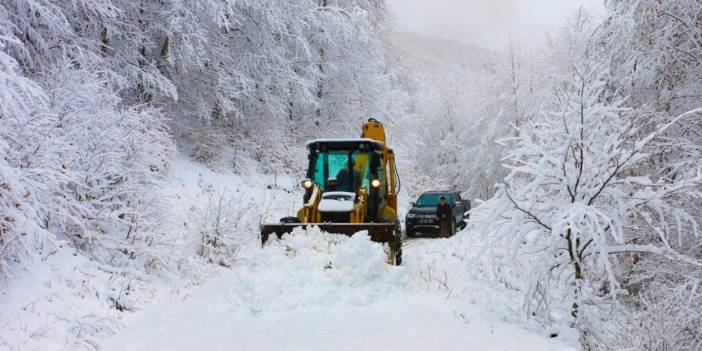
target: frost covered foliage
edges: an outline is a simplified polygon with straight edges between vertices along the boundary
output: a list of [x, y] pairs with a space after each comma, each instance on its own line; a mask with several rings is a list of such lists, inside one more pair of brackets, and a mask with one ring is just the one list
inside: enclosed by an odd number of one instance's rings
[[111, 91], [105, 82], [83, 72], [73, 72], [65, 70], [49, 90], [51, 106], [59, 111], [60, 134], [56, 148], [62, 167], [70, 178], [60, 189], [78, 202], [84, 213], [69, 226], [60, 227], [78, 247], [92, 253], [98, 260], [113, 264], [118, 262], [137, 259], [150, 268], [163, 268], [166, 264], [158, 252], [158, 247], [163, 241], [158, 238], [157, 230], [163, 211], [163, 200], [159, 195], [163, 175], [168, 171], [168, 155], [172, 148], [170, 137], [162, 122], [162, 115], [156, 110], [143, 106], [119, 108], [120, 99]]
[[210, 262], [226, 267], [230, 267], [239, 250], [240, 240], [236, 240], [237, 236], [241, 236], [241, 232], [252, 229], [244, 227], [248, 224], [244, 219], [244, 214], [250, 210], [248, 207], [240, 206], [242, 204], [243, 196], [236, 197], [225, 190], [217, 190], [210, 188], [205, 191], [207, 198], [205, 205], [196, 214], [195, 222], [200, 236], [200, 242], [197, 249], [198, 254]]
[[[5, 277], [9, 272], [13, 263], [19, 261], [27, 256], [29, 252], [35, 250], [34, 245], [41, 245], [44, 240], [32, 240], [27, 243], [23, 243], [18, 228], [24, 227], [24, 221], [37, 228], [40, 221], [41, 213], [39, 209], [33, 207], [32, 200], [27, 196], [32, 189], [43, 188], [46, 175], [42, 171], [30, 172], [26, 171], [17, 163], [26, 153], [20, 153], [11, 159], [12, 151], [20, 147], [26, 136], [31, 131], [12, 128], [17, 125], [27, 125], [35, 120], [27, 118], [32, 111], [31, 106], [34, 99], [45, 99], [44, 92], [33, 82], [20, 74], [17, 62], [3, 51], [0, 51], [0, 78], [2, 82], [0, 109], [2, 120], [0, 127], [0, 149], [4, 156], [0, 161], [0, 229], [0, 273]], [[15, 38], [5, 35], [0, 42], [0, 47], [4, 48], [10, 40], [16, 41]]]
[[57, 237], [70, 239], [77, 247], [100, 261], [115, 264], [119, 261], [141, 259], [143, 264], [160, 266], [158, 255], [151, 253], [149, 247], [158, 244], [153, 232], [158, 223], [159, 201], [156, 196], [162, 176], [167, 169], [167, 154], [171, 147], [170, 138], [160, 123], [161, 115], [157, 111], [142, 107], [126, 109], [119, 107], [120, 100], [97, 75], [67, 67], [53, 77], [42, 77], [44, 89], [37, 88], [37, 94], [23, 106], [26, 110], [10, 111], [2, 114], [3, 164], [2, 184], [3, 190], [3, 266], [6, 274], [11, 261], [18, 262], [20, 256], [28, 257], [40, 246], [41, 250], [49, 249], [43, 246]]
[[[647, 127], [646, 132], [650, 132], [652, 126], [670, 122], [674, 117], [702, 106], [702, 86], [699, 78], [702, 74], [702, 4], [698, 1], [679, 0], [665, 1], [638, 0], [634, 1], [608, 1], [607, 6], [611, 14], [596, 35], [606, 54], [606, 61], [613, 73], [610, 82], [620, 95], [629, 97], [627, 104], [637, 112], [637, 123]], [[692, 350], [702, 348], [702, 309], [699, 286], [702, 269], [692, 263], [682, 264], [672, 263], [652, 255], [641, 255], [633, 267], [631, 280], [641, 298], [634, 301], [642, 306], [633, 313], [634, 323], [622, 323], [623, 331], [618, 337], [626, 341], [625, 346], [635, 348]], [[687, 177], [699, 169], [702, 150], [702, 117], [698, 113], [675, 124], [652, 152], [652, 157], [636, 171], [640, 174], [647, 174], [659, 179], [677, 180]], [[687, 229], [683, 235], [668, 244], [697, 260], [702, 259], [700, 244], [702, 240], [696, 231]], [[702, 213], [702, 204], [699, 200], [679, 203], [698, 219]], [[656, 233], [642, 232], [639, 241], [646, 244], [660, 242]], [[661, 219], [653, 216], [655, 222]], [[700, 191], [699, 185], [694, 191]]]
[[[599, 349], [696, 350], [702, 346], [700, 331], [700, 280], [702, 269], [701, 235], [698, 222], [702, 200], [702, 157], [699, 151], [699, 122], [702, 117], [702, 99], [672, 108], [670, 104], [644, 106], [638, 96], [626, 97], [626, 84], [613, 77], [608, 68], [621, 69], [611, 58], [623, 54], [603, 49], [601, 40], [608, 39], [619, 14], [613, 14], [608, 24], [595, 30], [581, 11], [552, 43], [548, 61], [552, 66], [543, 74], [554, 78], [549, 97], [539, 112], [524, 119], [516, 128], [516, 136], [500, 141], [508, 151], [503, 160], [509, 173], [492, 198], [477, 208], [473, 214], [475, 230], [486, 236], [485, 243], [494, 255], [497, 270], [506, 285], [524, 291], [526, 313], [546, 324], [567, 324], [579, 330], [584, 349]], [[674, 85], [647, 86], [650, 91], [665, 95], [661, 89], [677, 90]], [[690, 63], [684, 70], [693, 73], [698, 66]], [[635, 14], [627, 19], [641, 20], [640, 14]], [[621, 33], [631, 28], [622, 26], [616, 29]], [[680, 92], [690, 88], [682, 83]]]
[[[519, 133], [515, 129], [527, 121], [538, 111], [546, 97], [546, 87], [550, 73], [545, 67], [543, 58], [536, 54], [521, 50], [516, 44], [510, 43], [505, 50], [491, 57], [490, 63], [479, 72], [474, 83], [478, 88], [466, 109], [470, 118], [462, 127], [461, 142], [458, 153], [458, 164], [468, 168], [468, 172], [463, 173], [459, 179], [467, 186], [472, 196], [484, 199], [488, 198], [495, 193], [495, 186], [506, 174], [502, 167], [499, 155], [503, 155], [505, 151], [504, 146], [494, 142], [498, 139]], [[450, 145], [452, 141], [448, 140], [444, 142]]]
[[[432, 180], [425, 185], [451, 187], [477, 194], [480, 190], [479, 181], [483, 178], [481, 172], [466, 172], [465, 167], [472, 168], [483, 160], [479, 154], [473, 154], [473, 160], [467, 157], [475, 147], [472, 131], [468, 128], [475, 124], [482, 114], [475, 108], [481, 99], [479, 77], [483, 73], [491, 58], [486, 50], [450, 41], [423, 37], [415, 34], [400, 33], [389, 35], [385, 43], [388, 55], [398, 73], [397, 84], [401, 86], [408, 96], [399, 100], [406, 106], [404, 113], [410, 117], [401, 126], [404, 136], [411, 136], [413, 142], [408, 145], [408, 151], [412, 159], [413, 174], [430, 176]], [[494, 142], [487, 142], [492, 146]]]
[[547, 66], [541, 56], [521, 50], [516, 44], [511, 44], [502, 52], [493, 52], [474, 46], [404, 33], [390, 35], [387, 44], [389, 55], [398, 68], [398, 83], [408, 94], [406, 115], [412, 116], [403, 125], [404, 134], [412, 135], [413, 141], [410, 150], [416, 165], [416, 173], [429, 175], [432, 180], [427, 186], [452, 188], [465, 193], [470, 197], [489, 198], [494, 192], [494, 187], [506, 174], [502, 168], [498, 156], [505, 151], [495, 140], [515, 133], [514, 127], [536, 112], [545, 98], [545, 87], [549, 85]]
[[[300, 0], [281, 2], [237, 1], [215, 2], [198, 10], [198, 29], [205, 33], [207, 45], [197, 52], [198, 59], [185, 69], [165, 68], [177, 87], [179, 99], [176, 103], [164, 102], [186, 126], [206, 127], [218, 130], [237, 153], [258, 159], [266, 170], [291, 164], [278, 165], [281, 161], [293, 158], [299, 153], [290, 151], [285, 146], [312, 137], [341, 135], [356, 131], [359, 121], [371, 117], [387, 121], [394, 115], [390, 96], [395, 93], [377, 42], [384, 25], [386, 15], [383, 1], [363, 1]], [[173, 53], [161, 50], [150, 54], [155, 61], [168, 59]]]
[[221, 132], [214, 128], [203, 128], [192, 131], [191, 137], [195, 144], [195, 147], [191, 154], [193, 159], [201, 163], [212, 166], [217, 166], [217, 161], [221, 160], [225, 152], [227, 140], [225, 135]]
[[[27, 284], [39, 280], [38, 289], [27, 291], [24, 311], [4, 304], [3, 329], [7, 331], [0, 342], [0, 347], [9, 349], [36, 348], [60, 339], [72, 348], [94, 349], [96, 339], [112, 334], [119, 326], [108, 311], [110, 307], [120, 311], [137, 309], [143, 301], [145, 277], [148, 273], [174, 271], [174, 255], [160, 226], [164, 207], [160, 193], [162, 178], [167, 170], [171, 141], [162, 124], [160, 112], [141, 106], [123, 108], [119, 99], [99, 76], [79, 69], [66, 67], [51, 76], [41, 76], [41, 87], [28, 79], [17, 89], [38, 88], [29, 101], [3, 100], [21, 106], [13, 109], [4, 103], [0, 121], [0, 137], [3, 157], [0, 166], [0, 213], [3, 221], [0, 239], [0, 264], [4, 296], [18, 295], [12, 288], [26, 289]], [[74, 304], [81, 308], [65, 308]]]
[[60, 25], [64, 19], [52, 5], [39, 2], [10, 2], [0, 5], [0, 63], [2, 67], [0, 90], [0, 145], [3, 155], [0, 171], [0, 204], [1, 208], [0, 267], [4, 276], [37, 254], [52, 251], [56, 239], [69, 239], [84, 253], [101, 262], [117, 266], [159, 267], [164, 265], [161, 255], [155, 251], [159, 241], [155, 232], [160, 212], [157, 194], [161, 179], [168, 166], [167, 155], [171, 148], [170, 137], [162, 123], [163, 117], [160, 112], [146, 106], [126, 106], [115, 92], [106, 72], [88, 68], [90, 64], [81, 61], [84, 53], [66, 39], [66, 47], [52, 46], [48, 43], [69, 28]]
[[[7, 46], [6, 51], [26, 70], [41, 71], [49, 64], [68, 58], [82, 68], [96, 72], [117, 89], [126, 103], [149, 103], [172, 115], [177, 135], [188, 136], [191, 129], [214, 128], [221, 132], [240, 155], [258, 157], [265, 168], [273, 168], [281, 155], [290, 156], [282, 140], [295, 142], [330, 130], [344, 132], [355, 131], [360, 120], [371, 117], [387, 121], [396, 116], [392, 96], [397, 94], [377, 41], [386, 24], [385, 2], [380, 0], [337, 1], [333, 0], [259, 1], [186, 1], [182, 0], [150, 1], [115, 0], [82, 2], [37, 0], [33, 1], [9, 0], [0, 5], [0, 18], [17, 40]], [[264, 144], [270, 152], [260, 153], [257, 149]], [[197, 137], [187, 141], [197, 145], [203, 140]]]

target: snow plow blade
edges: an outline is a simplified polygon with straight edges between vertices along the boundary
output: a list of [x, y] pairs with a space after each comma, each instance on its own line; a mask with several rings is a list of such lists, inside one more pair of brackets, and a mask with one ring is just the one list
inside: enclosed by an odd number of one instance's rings
[[261, 227], [261, 234], [262, 244], [265, 244], [270, 237], [274, 235], [279, 239], [285, 234], [289, 234], [296, 228], [300, 227], [304, 229], [308, 227], [318, 227], [323, 231], [332, 234], [341, 234], [351, 236], [358, 232], [367, 230], [372, 241], [376, 242], [385, 243], [393, 242], [395, 238], [396, 225], [391, 223], [368, 224], [338, 223], [300, 224], [302, 223], [282, 223], [280, 224], [263, 224]]
[[277, 224], [261, 224], [261, 242], [263, 246], [272, 237], [279, 239], [285, 234], [289, 234], [296, 228], [318, 227], [322, 231], [332, 234], [339, 234], [351, 236], [361, 231], [367, 231], [372, 241], [380, 243], [388, 243], [391, 251], [390, 258], [391, 264], [400, 265], [402, 260], [402, 244], [401, 233], [395, 224], [389, 223], [367, 223], [363, 224], [343, 223], [316, 223], [312, 224], [292, 223], [281, 223]]

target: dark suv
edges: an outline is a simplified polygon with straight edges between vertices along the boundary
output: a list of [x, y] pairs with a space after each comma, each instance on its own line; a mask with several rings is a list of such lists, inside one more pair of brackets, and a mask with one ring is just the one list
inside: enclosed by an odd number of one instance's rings
[[456, 192], [446, 191], [432, 191], [423, 193], [413, 204], [406, 216], [405, 223], [406, 233], [407, 237], [414, 237], [420, 234], [439, 234], [439, 223], [435, 213], [441, 196], [446, 197], [446, 202], [453, 209], [453, 215], [449, 225], [449, 235], [454, 236], [457, 227], [461, 229], [465, 228], [468, 217], [468, 212], [471, 208], [470, 201], [461, 199], [460, 194]]

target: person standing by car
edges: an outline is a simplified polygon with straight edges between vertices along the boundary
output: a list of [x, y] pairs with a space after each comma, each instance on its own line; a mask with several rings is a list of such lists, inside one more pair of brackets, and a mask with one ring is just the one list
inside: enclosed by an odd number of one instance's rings
[[445, 238], [449, 237], [449, 228], [451, 216], [452, 211], [450, 206], [446, 202], [445, 196], [441, 196], [439, 200], [439, 204], [437, 206], [436, 215], [439, 221], [440, 227], [440, 236]]

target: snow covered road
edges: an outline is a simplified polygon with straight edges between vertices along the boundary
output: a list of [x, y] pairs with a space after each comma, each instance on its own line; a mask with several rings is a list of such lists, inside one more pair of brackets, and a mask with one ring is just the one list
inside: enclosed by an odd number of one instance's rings
[[505, 318], [495, 311], [480, 306], [481, 295], [490, 293], [489, 289], [471, 285], [460, 264], [462, 255], [454, 241], [460, 238], [414, 241], [405, 249], [405, 265], [393, 268], [384, 263], [385, 255], [379, 245], [371, 242], [363, 234], [350, 238], [312, 232], [268, 245], [265, 250], [253, 251], [230, 272], [199, 287], [155, 304], [127, 320], [127, 328], [103, 344], [106, 350], [426, 350], [576, 350], [571, 346], [526, 330], [522, 326], [505, 322]]

